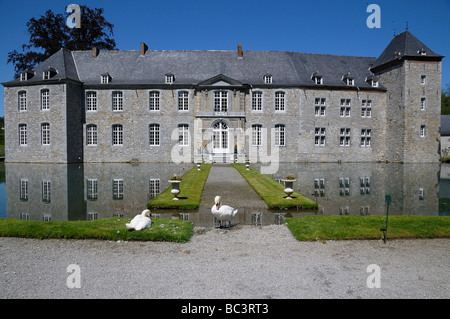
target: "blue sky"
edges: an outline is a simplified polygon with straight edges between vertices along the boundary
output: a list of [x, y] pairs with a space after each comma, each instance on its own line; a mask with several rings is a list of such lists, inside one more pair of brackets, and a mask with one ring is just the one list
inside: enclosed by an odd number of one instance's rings
[[[56, 13], [64, 13], [66, 6], [72, 3], [105, 9], [104, 15], [108, 21], [114, 24], [114, 36], [118, 48], [122, 50], [139, 50], [139, 42], [145, 42], [150, 49], [165, 50], [235, 50], [238, 42], [242, 42], [244, 50], [272, 50], [359, 56], [379, 56], [393, 37], [393, 29], [398, 34], [405, 31], [407, 21], [410, 32], [435, 52], [448, 57], [443, 62], [442, 87], [450, 83], [450, 29], [450, 0], [431, 0], [427, 1], [411, 0], [372, 0], [368, 1], [358, 0], [221, 0], [160, 0], [132, 1], [66, 0], [14, 1], [0, 0], [0, 83], [13, 79], [13, 65], [6, 63], [7, 53], [15, 49], [20, 51], [22, 44], [27, 43], [29, 38], [26, 32], [26, 22], [33, 17], [41, 17], [49, 8]], [[367, 28], [366, 21], [370, 14], [365, 11], [369, 4], [378, 4], [381, 9], [381, 28]], [[0, 117], [4, 114], [3, 89], [0, 93]]]

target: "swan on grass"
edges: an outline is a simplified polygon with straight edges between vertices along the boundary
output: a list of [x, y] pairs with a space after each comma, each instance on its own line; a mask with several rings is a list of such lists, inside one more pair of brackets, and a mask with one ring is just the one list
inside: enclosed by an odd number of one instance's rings
[[234, 208], [227, 205], [222, 205], [221, 202], [221, 197], [216, 195], [215, 200], [215, 204], [212, 206], [211, 211], [212, 215], [219, 221], [220, 226], [222, 226], [222, 222], [227, 222], [229, 227], [232, 218], [237, 214], [238, 210], [238, 209], [235, 210]]
[[126, 228], [129, 230], [141, 230], [150, 227], [152, 223], [151, 220], [151, 214], [150, 210], [146, 209], [140, 213], [142, 214], [137, 215], [132, 219], [130, 223], [126, 223]]

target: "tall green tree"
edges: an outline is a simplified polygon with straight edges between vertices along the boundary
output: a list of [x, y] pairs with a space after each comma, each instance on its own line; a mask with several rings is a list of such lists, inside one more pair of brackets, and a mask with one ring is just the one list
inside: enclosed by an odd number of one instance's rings
[[73, 50], [87, 50], [93, 47], [109, 50], [116, 49], [116, 44], [113, 38], [113, 29], [114, 25], [107, 21], [103, 16], [104, 8], [98, 8], [92, 9], [82, 5], [80, 6], [81, 20], [81, 28], [69, 28], [66, 23], [70, 13], [55, 13], [49, 10], [39, 18], [31, 18], [26, 25], [30, 37], [28, 43], [22, 45], [22, 53], [15, 50], [8, 53], [7, 63], [13, 63], [16, 74], [24, 70], [32, 68], [40, 63], [62, 48]]
[[442, 90], [441, 99], [441, 114], [444, 115], [450, 115], [450, 84], [447, 84], [445, 90]]

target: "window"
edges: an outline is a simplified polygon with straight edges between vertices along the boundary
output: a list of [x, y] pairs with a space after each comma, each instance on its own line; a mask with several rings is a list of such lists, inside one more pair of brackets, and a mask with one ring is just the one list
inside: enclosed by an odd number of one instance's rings
[[88, 124], [86, 128], [86, 140], [87, 146], [97, 146], [98, 133], [97, 126], [98, 125], [92, 124]]
[[361, 117], [371, 117], [372, 107], [372, 100], [362, 100], [361, 111]]
[[26, 72], [24, 72], [20, 74], [20, 81], [26, 81], [28, 78], [27, 74], [28, 75]]
[[159, 111], [160, 109], [160, 92], [156, 91], [153, 91], [149, 92], [149, 110], [152, 111]]
[[97, 92], [89, 91], [90, 92], [86, 92], [86, 110], [89, 111], [97, 111]]
[[347, 147], [351, 146], [350, 145], [351, 133], [351, 129], [349, 128], [341, 128], [340, 131], [340, 146]]
[[49, 105], [50, 107], [49, 100], [49, 91], [48, 89], [44, 89], [40, 91], [41, 103], [41, 110], [49, 110]]
[[267, 74], [262, 78], [264, 79], [264, 83], [267, 84], [272, 84], [272, 75], [268, 74]]
[[361, 144], [360, 142], [361, 147], [370, 147], [371, 145], [371, 129], [361, 129]]
[[378, 87], [379, 85], [379, 84], [378, 80], [371, 80], [371, 83], [372, 87]]
[[350, 194], [350, 178], [346, 177], [347, 178], [339, 178], [339, 192], [340, 196], [349, 196]]
[[326, 112], [326, 99], [324, 98], [315, 98], [315, 116], [325, 116]]
[[423, 85], [427, 84], [427, 76], [425, 75], [421, 75], [421, 85]]
[[340, 106], [340, 117], [350, 117], [351, 111], [351, 99], [341, 99]]
[[347, 78], [346, 80], [346, 84], [349, 86], [354, 86], [354, 79], [352, 78]]
[[317, 196], [324, 197], [325, 195], [325, 180], [322, 178], [318, 178], [314, 179], [314, 195]]
[[215, 91], [214, 94], [214, 112], [219, 113], [227, 112], [228, 110], [228, 92], [224, 91]]
[[87, 182], [87, 199], [90, 200], [97, 200], [98, 198], [98, 180], [96, 179], [88, 179]]
[[27, 124], [19, 124], [19, 145], [22, 146], [27, 146]]
[[285, 146], [285, 125], [280, 124], [276, 124], [278, 125], [275, 125], [275, 146]]
[[149, 145], [152, 146], [159, 146], [160, 144], [160, 125], [158, 124], [150, 124], [149, 127]]
[[113, 92], [112, 93], [112, 110], [115, 111], [123, 111], [123, 92], [119, 91], [115, 91]]
[[258, 91], [252, 93], [252, 111], [262, 111], [262, 92]]
[[424, 188], [419, 188], [419, 200], [424, 200]]
[[22, 91], [18, 92], [18, 110], [21, 111], [26, 111], [27, 109], [27, 95], [26, 91]]
[[364, 176], [363, 176], [359, 178], [360, 180], [360, 195], [369, 195], [370, 193], [370, 177]]
[[20, 201], [28, 201], [28, 180], [26, 179], [21, 179], [20, 182]]
[[422, 97], [420, 103], [420, 110], [424, 111], [426, 107], [426, 98], [424, 97]]
[[326, 128], [322, 127], [316, 127], [315, 130], [315, 146], [325, 146], [326, 138]]
[[41, 126], [41, 144], [44, 145], [50, 145], [50, 124], [48, 123], [42, 123]]
[[420, 137], [425, 137], [426, 135], [426, 129], [425, 125], [421, 125], [420, 130]]
[[149, 182], [149, 200], [157, 196], [160, 192], [160, 179], [150, 179]]
[[122, 146], [123, 144], [123, 126], [119, 124], [117, 124], [112, 126], [112, 145], [117, 146]]
[[189, 144], [189, 125], [185, 124], [179, 124], [178, 127], [179, 145], [182, 146], [188, 146]]
[[173, 74], [166, 74], [165, 77], [165, 83], [167, 84], [171, 84], [173, 83], [175, 79]]
[[101, 75], [101, 84], [105, 84], [110, 83], [111, 79], [111, 76], [108, 74], [105, 74]]
[[313, 79], [314, 83], [318, 85], [322, 85], [323, 83], [323, 77], [321, 76], [314, 76]]
[[113, 199], [116, 200], [122, 200], [124, 197], [124, 184], [123, 179], [113, 179]]
[[50, 71], [44, 71], [43, 74], [43, 79], [46, 80], [50, 79], [51, 75], [50, 77]]
[[189, 109], [189, 93], [186, 91], [182, 91], [178, 92], [178, 110], [181, 111], [188, 111]]
[[51, 201], [51, 181], [47, 180], [43, 180], [42, 183], [42, 202], [46, 203], [50, 203]]
[[279, 92], [275, 92], [275, 111], [285, 111], [285, 92], [283, 92], [277, 91]]
[[252, 125], [252, 146], [261, 146], [262, 144], [262, 125], [256, 124], [254, 125]]

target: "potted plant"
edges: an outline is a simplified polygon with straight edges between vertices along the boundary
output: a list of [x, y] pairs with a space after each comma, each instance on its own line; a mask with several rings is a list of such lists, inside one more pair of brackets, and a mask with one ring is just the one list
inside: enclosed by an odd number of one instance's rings
[[293, 198], [289, 196], [294, 192], [293, 188], [293, 184], [296, 180], [295, 176], [291, 175], [289, 175], [282, 179], [283, 183], [284, 181], [285, 187], [284, 192], [286, 193], [287, 197], [284, 198], [286, 199], [291, 199]]
[[182, 177], [175, 175], [170, 179], [167, 181], [172, 184], [172, 188], [171, 193], [172, 193], [174, 197], [173, 200], [178, 200], [178, 196], [180, 193], [180, 184], [182, 181]]

